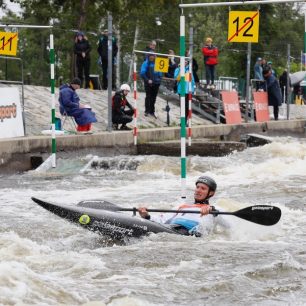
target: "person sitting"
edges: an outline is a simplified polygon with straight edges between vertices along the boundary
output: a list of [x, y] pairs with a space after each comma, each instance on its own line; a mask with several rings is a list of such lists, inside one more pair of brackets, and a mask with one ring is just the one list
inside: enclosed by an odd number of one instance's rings
[[[120, 123], [121, 125], [120, 130], [132, 130], [126, 124], [132, 121], [133, 119], [134, 109], [129, 102], [128, 102], [126, 97], [130, 91], [130, 86], [127, 84], [122, 84], [119, 91], [117, 91], [113, 97], [112, 102], [112, 116], [113, 128], [118, 131], [118, 127]], [[126, 105], [129, 109], [127, 110], [125, 109]]]
[[66, 115], [74, 117], [77, 124], [77, 132], [89, 132], [91, 129], [91, 124], [97, 121], [95, 114], [88, 106], [80, 103], [80, 99], [76, 92], [77, 89], [80, 89], [81, 84], [81, 80], [78, 78], [74, 78], [69, 84], [65, 84], [60, 87], [59, 97], [59, 101], [60, 107], [59, 107], [61, 115]]
[[[215, 224], [219, 224], [225, 228], [229, 228], [230, 224], [219, 215], [215, 216], [211, 214], [208, 215], [210, 211], [215, 210], [215, 207], [209, 204], [209, 199], [214, 196], [217, 188], [217, 185], [214, 179], [208, 176], [200, 176], [195, 183], [196, 187], [194, 193], [194, 204], [186, 204], [182, 205], [177, 209], [183, 212], [175, 214], [168, 218], [165, 218], [165, 215], [155, 216], [149, 215], [146, 207], [141, 207], [137, 209], [141, 217], [158, 223], [169, 224], [176, 230], [185, 235], [191, 235], [200, 236], [204, 232], [210, 232]], [[197, 211], [198, 209], [199, 214], [184, 213], [184, 210], [189, 210], [191, 209]], [[203, 220], [203, 215], [206, 218]]]

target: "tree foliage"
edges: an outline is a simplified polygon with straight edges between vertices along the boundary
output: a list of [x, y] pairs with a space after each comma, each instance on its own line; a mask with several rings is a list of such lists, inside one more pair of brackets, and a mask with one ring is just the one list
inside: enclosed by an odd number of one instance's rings
[[[132, 54], [136, 25], [140, 30], [136, 49], [143, 50], [150, 40], [155, 39], [157, 43], [158, 52], [167, 53], [169, 49], [174, 49], [179, 54], [179, 17], [181, 13], [179, 6], [180, 0], [81, 0], [13, 0], [21, 5], [22, 15], [18, 16], [8, 11], [2, 22], [38, 25], [53, 25], [56, 59], [56, 77], [62, 76], [65, 81], [71, 78], [74, 72], [74, 63], [73, 46], [76, 32], [80, 30], [84, 31], [92, 46], [91, 59], [91, 73], [100, 74], [101, 70], [97, 63], [98, 55], [96, 51], [98, 39], [102, 29], [107, 28], [107, 22], [108, 12], [113, 16], [113, 27], [116, 35], [120, 35], [122, 82], [128, 79], [128, 64]], [[241, 6], [232, 7], [231, 10], [255, 10], [260, 9], [260, 32], [258, 44], [252, 44], [252, 65], [258, 55], [272, 61], [279, 74], [286, 67], [288, 43], [291, 48], [291, 55], [297, 65], [300, 60], [300, 53], [303, 49], [304, 27], [304, 17], [298, 4], [288, 3], [284, 4], [262, 5], [259, 9], [257, 5], [245, 7]], [[194, 55], [200, 66], [200, 71], [203, 71], [203, 59], [201, 51], [205, 38], [210, 35], [220, 51], [218, 70], [218, 75], [245, 78], [247, 43], [228, 43], [227, 38], [228, 24], [227, 24], [229, 8], [225, 6], [190, 9], [183, 9], [186, 17], [186, 44], [188, 49], [189, 39], [189, 28], [194, 27]], [[49, 58], [49, 38], [50, 30], [26, 29], [19, 29], [19, 37], [18, 56], [23, 59], [25, 74], [31, 73], [33, 84], [48, 85], [50, 77]], [[156, 18], [160, 19], [161, 25], [156, 25]], [[184, 3], [193, 3], [197, 1], [184, 1]], [[4, 3], [0, 0], [0, 6], [4, 7]], [[205, 2], [215, 2], [211, 0]]]

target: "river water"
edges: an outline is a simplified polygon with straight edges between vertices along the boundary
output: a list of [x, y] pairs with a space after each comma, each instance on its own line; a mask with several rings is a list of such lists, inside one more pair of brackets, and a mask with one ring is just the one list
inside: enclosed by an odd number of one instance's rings
[[85, 164], [92, 158], [88, 155], [78, 159], [60, 160], [58, 168], [47, 172], [31, 172], [10, 176], [0, 176], [0, 208], [2, 220], [0, 224], [0, 305], [103, 305], [144, 306], [168, 305], [306, 305], [306, 220], [305, 213], [306, 191], [306, 139], [274, 138], [271, 144], [234, 153], [226, 157], [189, 157], [187, 175], [188, 202], [192, 200], [195, 179], [201, 174], [212, 175], [218, 183], [217, 193], [212, 202], [227, 211], [232, 211], [255, 204], [268, 204], [281, 207], [282, 217], [278, 224], [267, 227], [248, 222], [233, 216], [225, 216], [231, 224], [231, 229], [216, 228], [211, 235], [199, 238], [179, 236], [168, 234], [159, 234], [132, 241], [125, 245], [112, 244], [103, 237], [72, 224], [46, 211], [31, 201], [31, 196], [54, 202], [62, 202], [73, 205], [84, 199], [104, 199], [125, 207], [144, 205], [151, 208], [173, 208], [182, 203], [180, 196], [180, 159], [175, 157], [137, 156], [95, 157], [94, 168]]

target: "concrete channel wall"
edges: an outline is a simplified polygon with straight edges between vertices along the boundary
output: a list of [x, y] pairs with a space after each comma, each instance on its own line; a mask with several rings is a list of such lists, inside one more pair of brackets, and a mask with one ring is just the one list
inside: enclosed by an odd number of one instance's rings
[[[139, 130], [138, 141], [138, 145], [134, 146], [133, 136], [131, 131], [100, 132], [89, 135], [68, 135], [58, 136], [56, 140], [57, 144], [57, 155], [62, 157], [66, 154], [77, 156], [81, 156], [85, 154], [98, 154], [101, 156], [112, 156], [120, 154], [152, 154], [169, 155], [169, 148], [175, 148], [175, 156], [179, 150], [180, 132], [180, 127], [161, 128], [153, 128]], [[224, 124], [214, 125], [198, 125], [193, 127], [192, 131], [193, 143], [192, 150], [189, 149], [190, 154], [205, 155], [209, 150], [202, 150], [206, 146], [211, 146], [213, 142], [214, 151], [218, 150], [217, 156], [227, 154], [232, 150], [241, 150], [245, 148], [245, 144], [241, 145], [235, 144], [241, 141], [244, 136], [250, 133], [256, 133], [267, 136], [272, 136], [276, 135], [281, 136], [291, 135], [301, 137], [305, 137], [306, 120], [283, 120], [260, 123], [246, 123], [238, 125], [228, 125]], [[44, 160], [51, 155], [51, 136], [30, 136], [20, 138], [0, 139], [0, 173], [7, 172], [25, 171], [33, 168], [33, 158], [40, 157]]]

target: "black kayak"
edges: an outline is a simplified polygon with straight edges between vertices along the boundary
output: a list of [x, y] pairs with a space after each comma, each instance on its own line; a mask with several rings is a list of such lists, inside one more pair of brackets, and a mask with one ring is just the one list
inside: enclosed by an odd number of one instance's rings
[[78, 204], [79, 205], [73, 206], [62, 204], [54, 204], [32, 197], [33, 201], [42, 207], [58, 216], [87, 229], [108, 237], [115, 240], [121, 240], [133, 237], [140, 237], [152, 233], [159, 233], [163, 232], [182, 235], [183, 234], [168, 226], [138, 217], [134, 216], [130, 216], [124, 213], [116, 212], [103, 209], [103, 204], [108, 202], [101, 200], [95, 200], [83, 201]]

